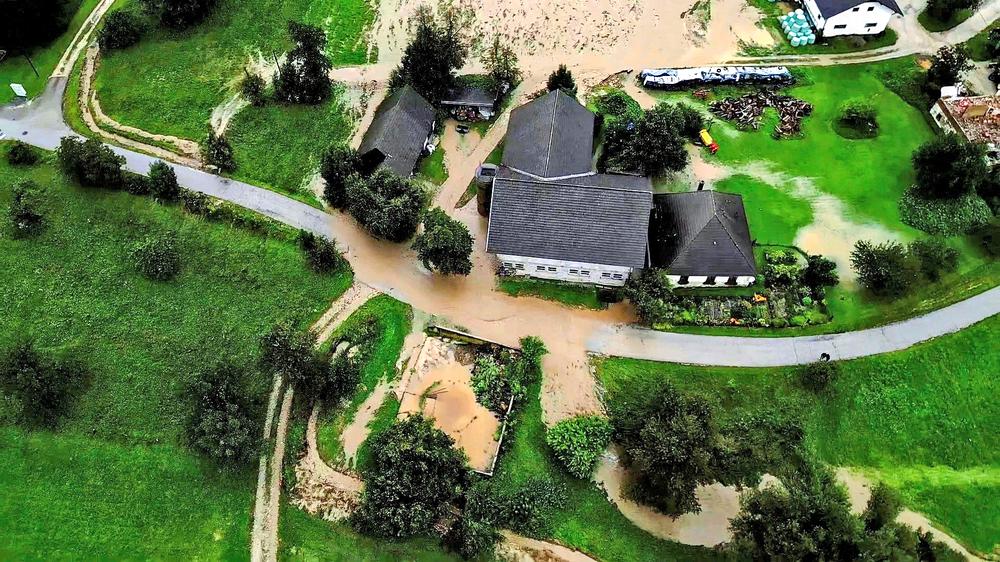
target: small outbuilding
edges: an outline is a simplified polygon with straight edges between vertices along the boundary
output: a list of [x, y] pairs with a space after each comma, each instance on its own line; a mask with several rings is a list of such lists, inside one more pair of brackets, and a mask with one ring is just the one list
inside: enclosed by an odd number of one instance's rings
[[755, 282], [757, 271], [749, 228], [741, 196], [708, 190], [682, 193], [660, 194], [653, 197], [653, 208], [649, 231], [650, 260], [653, 267], [665, 269], [672, 282], [678, 286], [720, 286], [729, 285], [748, 286]]
[[409, 85], [408, 85], [401, 88], [383, 101], [377, 109], [372, 123], [366, 131], [359, 148], [359, 152], [364, 167], [370, 171], [384, 167], [403, 177], [408, 177], [412, 175], [419, 159], [430, 148], [429, 143], [435, 127], [435, 108]]
[[896, 0], [804, 0], [803, 4], [818, 33], [823, 37], [830, 37], [848, 35], [874, 35], [884, 32], [893, 15], [903, 15]]
[[448, 111], [451, 116], [461, 121], [473, 121], [488, 120], [492, 118], [496, 111], [497, 95], [485, 88], [474, 86], [462, 86], [452, 90], [440, 103], [443, 108]]

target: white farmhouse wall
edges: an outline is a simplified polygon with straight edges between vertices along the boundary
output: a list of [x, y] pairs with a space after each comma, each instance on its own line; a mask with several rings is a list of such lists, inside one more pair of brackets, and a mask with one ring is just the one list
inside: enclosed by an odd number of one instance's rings
[[608, 286], [623, 286], [633, 270], [629, 267], [615, 266], [517, 256], [497, 254], [497, 257], [506, 268], [512, 270], [516, 275], [568, 282], [587, 283]]
[[[708, 276], [688, 276], [683, 280], [681, 276], [671, 275], [667, 275], [668, 278], [675, 287], [722, 287], [731, 286], [731, 281], [732, 277], [722, 276], [715, 276], [713, 284], [706, 284]], [[736, 276], [735, 285], [743, 287], [751, 285], [756, 281], [755, 276]]]
[[940, 102], [936, 102], [930, 109], [930, 114], [936, 123], [942, 130], [942, 132], [949, 132], [959, 134], [962, 132], [956, 130], [951, 121], [945, 113], [941, 106]]
[[876, 2], [866, 2], [835, 15], [828, 14], [822, 29], [822, 36], [827, 37], [850, 35], [874, 35], [884, 31], [895, 12]]
[[[817, 30], [818, 31], [822, 30], [825, 24], [825, 19], [814, 0], [804, 0], [804, 6], [814, 25]], [[823, 35], [820, 32], [819, 35]]]

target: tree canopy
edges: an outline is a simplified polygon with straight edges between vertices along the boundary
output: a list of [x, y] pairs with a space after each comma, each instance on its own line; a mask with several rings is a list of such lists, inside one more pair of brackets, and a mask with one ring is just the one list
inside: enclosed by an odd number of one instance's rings
[[700, 123], [695, 123], [687, 110], [679, 110], [668, 104], [662, 103], [636, 120], [618, 119], [609, 124], [605, 133], [604, 149], [601, 158], [601, 167], [609, 171], [632, 173], [648, 176], [658, 176], [670, 171], [678, 171], [684, 169], [687, 165], [689, 157], [685, 145], [685, 137], [694, 126], [700, 129]]
[[549, 75], [547, 82], [547, 88], [549, 91], [562, 90], [575, 97], [577, 91], [577, 87], [571, 71], [564, 64], [560, 64], [558, 68]]
[[275, 98], [290, 103], [317, 104], [327, 99], [332, 94], [332, 84], [329, 73], [333, 65], [325, 53], [327, 39], [324, 31], [316, 26], [288, 21], [288, 32], [295, 46], [288, 54], [275, 79]]
[[451, 8], [442, 10], [441, 21], [435, 19], [434, 13], [428, 6], [422, 5], [417, 10], [410, 23], [413, 30], [413, 36], [405, 51], [400, 64], [393, 72], [389, 83], [392, 89], [408, 84], [432, 104], [436, 104], [441, 100], [457, 85], [455, 71], [463, 66], [468, 53], [465, 39], [462, 35], [458, 12]]
[[163, 25], [176, 29], [181, 29], [190, 27], [200, 22], [209, 15], [219, 0], [141, 0], [147, 10], [157, 16]]
[[224, 361], [200, 375], [190, 391], [195, 400], [188, 426], [188, 439], [193, 448], [223, 465], [240, 465], [251, 461], [259, 450], [261, 435], [259, 421], [260, 405], [250, 397], [245, 388], [250, 373], [244, 367]]
[[360, 505], [353, 517], [354, 525], [361, 531], [372, 535], [386, 537], [407, 537], [428, 533], [441, 516], [445, 514], [449, 504], [461, 495], [469, 479], [465, 454], [455, 448], [453, 439], [434, 426], [431, 420], [418, 414], [397, 422], [374, 438], [370, 446], [371, 460], [362, 473], [365, 484]]
[[505, 93], [521, 82], [522, 74], [518, 66], [518, 57], [509, 45], [501, 41], [499, 36], [495, 36], [492, 43], [483, 55], [481, 61], [491, 78], [497, 94]]
[[913, 278], [911, 264], [907, 261], [905, 248], [899, 242], [887, 242], [876, 244], [869, 241], [861, 240], [856, 243], [851, 255], [852, 266], [858, 276], [859, 283], [876, 295], [883, 296], [898, 296], [904, 293], [911, 285]]
[[973, 64], [969, 59], [968, 53], [965, 47], [961, 45], [944, 45], [931, 57], [931, 66], [928, 70], [927, 75], [928, 87], [933, 91], [929, 92], [936, 97], [940, 92], [940, 88], [960, 83], [964, 74], [973, 68]]
[[471, 254], [473, 247], [473, 239], [467, 227], [459, 221], [451, 218], [442, 209], [435, 207], [426, 213], [424, 219], [424, 230], [416, 239], [413, 246], [424, 266], [444, 274], [468, 275], [472, 268]]
[[347, 209], [363, 227], [376, 237], [395, 242], [403, 242], [412, 237], [416, 230], [425, 204], [425, 195], [421, 188], [411, 181], [400, 177], [385, 169], [380, 169], [366, 179], [358, 175], [351, 175], [347, 183]]
[[0, 356], [0, 387], [5, 393], [15, 397], [20, 404], [20, 415], [24, 421], [31, 425], [54, 426], [72, 405], [72, 400], [89, 380], [89, 371], [82, 363], [70, 358], [49, 357], [40, 352], [32, 341], [24, 340], [16, 343], [8, 350]]
[[121, 186], [123, 181], [123, 175], [122, 166], [125, 162], [125, 158], [114, 153], [110, 148], [94, 138], [90, 138], [84, 141], [73, 137], [63, 137], [57, 152], [61, 168], [68, 175], [72, 177], [81, 185], [89, 187], [101, 187], [115, 189]]
[[912, 160], [916, 175], [916, 186], [921, 196], [933, 198], [956, 198], [976, 191], [980, 184], [987, 180], [988, 169], [985, 159], [985, 147], [979, 144], [968, 142], [952, 132], [942, 135], [936, 136], [922, 145], [913, 153]]
[[0, 37], [0, 49], [8, 50], [8, 56], [22, 55], [38, 47], [47, 45], [66, 30], [79, 3], [72, 0], [0, 0]]
[[347, 205], [347, 190], [348, 178], [353, 174], [359, 174], [361, 170], [361, 161], [356, 150], [344, 144], [336, 144], [327, 148], [322, 157], [320, 167], [320, 174], [325, 183], [324, 196], [328, 204], [337, 209], [344, 209]]

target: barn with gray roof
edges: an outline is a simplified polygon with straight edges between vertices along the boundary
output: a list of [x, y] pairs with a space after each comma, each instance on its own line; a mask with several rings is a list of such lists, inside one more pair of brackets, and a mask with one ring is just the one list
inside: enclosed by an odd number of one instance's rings
[[371, 171], [384, 167], [403, 177], [409, 177], [413, 172], [419, 159], [423, 154], [435, 125], [435, 108], [411, 87], [407, 85], [401, 88], [383, 101], [378, 108], [371, 124], [365, 133], [358, 151], [366, 168]]

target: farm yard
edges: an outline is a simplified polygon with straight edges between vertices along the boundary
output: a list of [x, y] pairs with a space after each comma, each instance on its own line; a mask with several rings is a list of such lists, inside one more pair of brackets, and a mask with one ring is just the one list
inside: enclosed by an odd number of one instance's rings
[[[183, 432], [188, 415], [187, 389], [196, 374], [222, 358], [254, 364], [258, 338], [277, 321], [308, 325], [352, 282], [349, 273], [332, 277], [310, 272], [295, 245], [283, 234], [261, 235], [187, 215], [180, 208], [164, 206], [128, 194], [75, 186], [57, 170], [50, 156], [27, 172], [0, 161], [0, 207], [10, 204], [12, 183], [27, 177], [48, 188], [48, 226], [36, 239], [10, 239], [6, 222], [0, 242], [0, 260], [6, 273], [0, 318], [0, 346], [6, 351], [20, 338], [32, 338], [41, 349], [71, 354], [85, 363], [93, 378], [63, 420], [55, 429], [28, 431], [17, 422], [17, 401], [7, 395], [0, 403], [1, 487], [6, 500], [0, 510], [4, 555], [15, 559], [32, 558], [45, 551], [55, 557], [122, 558], [242, 558], [248, 540], [254, 473], [242, 470], [222, 472], [187, 449]], [[170, 284], [147, 280], [134, 272], [128, 250], [150, 232], [175, 231], [183, 258], [182, 273]], [[266, 397], [268, 382], [261, 377], [251, 382], [252, 395]]]

